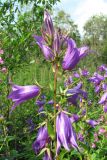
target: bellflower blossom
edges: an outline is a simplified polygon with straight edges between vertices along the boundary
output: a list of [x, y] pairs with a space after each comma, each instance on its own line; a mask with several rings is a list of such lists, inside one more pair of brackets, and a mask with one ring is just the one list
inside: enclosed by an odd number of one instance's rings
[[95, 72], [93, 77], [89, 78], [89, 81], [93, 83], [95, 84], [93, 85], [99, 85], [101, 82], [102, 81], [105, 79], [103, 76]]
[[57, 141], [57, 154], [58, 154], [61, 147], [62, 146], [67, 150], [69, 151], [72, 145], [72, 147], [78, 149], [78, 146], [76, 140], [76, 133], [75, 133], [70, 121], [70, 119], [64, 112], [60, 112], [57, 116], [56, 121], [56, 125]]
[[105, 92], [102, 96], [99, 102], [99, 104], [102, 104], [103, 105], [103, 109], [106, 114], [107, 112], [107, 92]]
[[45, 148], [46, 144], [48, 144], [50, 142], [50, 138], [48, 134], [47, 127], [46, 126], [42, 126], [39, 130], [37, 136], [37, 137], [32, 146], [35, 153], [38, 154], [40, 151], [41, 150], [44, 148]]
[[44, 19], [43, 30], [44, 34], [47, 34], [44, 36], [48, 36], [52, 37], [54, 33], [54, 28], [52, 20], [50, 15], [46, 10], [44, 13]]
[[12, 85], [12, 92], [9, 94], [8, 98], [11, 99], [13, 99], [11, 100], [15, 103], [14, 104], [11, 109], [11, 111], [15, 109], [16, 107], [17, 106], [22, 103], [26, 101], [39, 95], [40, 91], [40, 88], [39, 87], [35, 85], [21, 86], [16, 85]]
[[74, 72], [73, 75], [73, 77], [78, 78], [80, 78], [80, 76], [78, 72]]
[[68, 89], [66, 93], [68, 95], [68, 99], [67, 97], [69, 103], [73, 103], [72, 104], [77, 106], [77, 103], [78, 99], [82, 98], [79, 96], [82, 96], [85, 100], [87, 97], [87, 92], [86, 92], [81, 89], [82, 87], [82, 83], [80, 82], [77, 86], [71, 89]]
[[73, 114], [70, 118], [71, 123], [77, 122], [78, 121], [80, 117], [76, 114]]
[[86, 56], [89, 51], [89, 48], [86, 46], [79, 48], [76, 47], [76, 44], [74, 40], [70, 39], [67, 40], [68, 47], [63, 60], [62, 64], [62, 68], [65, 70], [70, 70], [74, 68], [79, 62], [82, 58]]
[[95, 126], [99, 124], [97, 121], [90, 119], [91, 120], [86, 120], [86, 121], [90, 126], [94, 128]]
[[[38, 44], [42, 51], [46, 60], [53, 61], [55, 58], [60, 56], [61, 55], [65, 52], [65, 54], [62, 63], [62, 68], [65, 70], [69, 70], [73, 69], [80, 60], [82, 58], [87, 55], [88, 51], [89, 53], [89, 48], [86, 46], [79, 48], [76, 47], [76, 44], [74, 40], [69, 38], [68, 37], [61, 34], [62, 33], [58, 31], [54, 31], [53, 23], [51, 17], [47, 11], [45, 11], [44, 14], [44, 23], [42, 31], [42, 36], [33, 35], [36, 41], [37, 45]], [[64, 46], [65, 43], [67, 47], [66, 48], [62, 50], [62, 49]]]
[[98, 70], [101, 72], [103, 72], [107, 70], [107, 68], [105, 64], [102, 64], [102, 65], [98, 67]]
[[107, 91], [107, 83], [103, 83], [102, 86], [103, 91]]
[[85, 77], [87, 77], [89, 74], [88, 70], [84, 69], [81, 71], [81, 75]]

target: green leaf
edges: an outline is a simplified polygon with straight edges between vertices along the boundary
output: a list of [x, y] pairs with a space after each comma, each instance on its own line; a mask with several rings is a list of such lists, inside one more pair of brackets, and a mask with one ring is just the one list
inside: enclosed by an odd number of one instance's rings
[[48, 121], [47, 126], [49, 136], [53, 139], [55, 138], [55, 135], [54, 130], [51, 123], [49, 122]]

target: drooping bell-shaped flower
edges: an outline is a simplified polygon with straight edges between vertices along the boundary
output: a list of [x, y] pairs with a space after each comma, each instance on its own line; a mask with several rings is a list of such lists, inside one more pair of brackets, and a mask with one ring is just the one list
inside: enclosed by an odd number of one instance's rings
[[79, 148], [78, 147], [76, 140], [76, 135], [70, 121], [70, 119], [64, 112], [60, 112], [57, 116], [56, 122], [56, 126], [57, 140], [57, 154], [58, 154], [61, 147], [62, 146], [67, 150], [69, 151], [71, 147], [75, 148]]
[[72, 39], [67, 39], [67, 41], [68, 47], [66, 53], [65, 51], [65, 55], [62, 63], [62, 68], [65, 70], [70, 70], [74, 68], [82, 58], [86, 56], [89, 52], [89, 48], [86, 46], [79, 48], [76, 47], [76, 44], [74, 40]]
[[105, 64], [102, 64], [102, 65], [98, 67], [98, 69], [100, 72], [104, 72], [107, 68]]
[[35, 153], [38, 154], [39, 153], [41, 149], [45, 148], [45, 146], [49, 143], [50, 139], [48, 134], [47, 127], [46, 126], [42, 126], [39, 130], [37, 136], [37, 137], [32, 146]]
[[95, 72], [94, 74], [95, 75], [90, 78], [89, 77], [89, 81], [90, 81], [96, 85], [99, 85], [101, 82], [102, 81], [105, 79], [103, 76]]
[[54, 54], [52, 49], [45, 43], [44, 39], [40, 36], [34, 35], [34, 37], [36, 41], [36, 42], [41, 49], [43, 53], [46, 60], [52, 60], [54, 58]]
[[17, 106], [22, 103], [26, 101], [39, 95], [40, 91], [40, 88], [39, 87], [35, 85], [21, 86], [16, 85], [12, 85], [12, 92], [9, 94], [8, 98], [11, 99], [13, 99], [11, 100], [15, 103], [14, 104], [11, 109], [11, 111], [15, 109], [16, 107]]
[[84, 46], [80, 48], [78, 48], [79, 52], [79, 58], [81, 59], [86, 56], [89, 52], [89, 47], [85, 46]]
[[86, 121], [91, 127], [94, 127], [99, 124], [97, 121], [91, 119]]
[[70, 118], [71, 123], [77, 122], [79, 120], [79, 116], [77, 114], [73, 114]]
[[66, 53], [65, 51], [65, 55], [62, 63], [62, 68], [65, 70], [70, 70], [74, 68], [76, 66], [80, 59], [79, 58], [79, 52], [77, 48], [76, 49], [76, 44], [74, 40], [72, 39], [68, 39], [67, 41], [68, 47]]
[[103, 83], [102, 85], [102, 89], [105, 91], [107, 91], [107, 83]]
[[81, 81], [78, 85], [77, 83], [77, 86], [71, 89], [68, 89], [66, 93], [67, 93], [68, 97], [67, 98], [68, 102], [73, 104], [73, 105], [77, 106], [77, 104], [78, 100], [82, 97], [81, 96], [85, 99], [87, 98], [87, 92], [82, 90], [81, 87], [82, 89], [82, 84]]
[[105, 104], [106, 101], [107, 103], [107, 92], [105, 92], [102, 96], [99, 102], [99, 104]]

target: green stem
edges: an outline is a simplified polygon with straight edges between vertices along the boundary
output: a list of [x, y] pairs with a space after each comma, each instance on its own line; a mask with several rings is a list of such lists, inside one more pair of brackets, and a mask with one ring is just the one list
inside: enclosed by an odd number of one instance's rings
[[[55, 140], [55, 152], [57, 147], [56, 140], [56, 102], [57, 88], [57, 77], [58, 69], [58, 65], [56, 63], [55, 65], [54, 68], [55, 66], [54, 75], [54, 126]], [[57, 157], [56, 159], [58, 159]]]

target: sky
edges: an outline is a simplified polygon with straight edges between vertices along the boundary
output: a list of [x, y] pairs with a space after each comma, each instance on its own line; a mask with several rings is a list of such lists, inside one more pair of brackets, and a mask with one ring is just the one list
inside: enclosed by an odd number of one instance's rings
[[59, 10], [63, 10], [67, 13], [70, 14], [71, 17], [78, 26], [80, 33], [83, 34], [83, 27], [86, 21], [92, 16], [98, 14], [103, 14], [107, 15], [107, 0], [59, 0], [61, 1], [59, 4], [59, 1], [55, 7], [56, 8], [61, 9]]

